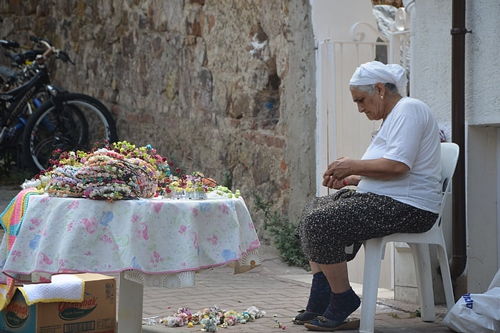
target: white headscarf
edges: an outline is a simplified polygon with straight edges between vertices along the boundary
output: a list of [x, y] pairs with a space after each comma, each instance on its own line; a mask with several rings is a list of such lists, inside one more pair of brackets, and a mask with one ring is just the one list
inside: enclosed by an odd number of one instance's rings
[[405, 93], [407, 84], [406, 70], [398, 64], [387, 64], [387, 65], [377, 61], [372, 61], [363, 64], [358, 67], [352, 76], [349, 85], [355, 86], [362, 85], [370, 85], [378, 83], [391, 83], [395, 85], [402, 96]]

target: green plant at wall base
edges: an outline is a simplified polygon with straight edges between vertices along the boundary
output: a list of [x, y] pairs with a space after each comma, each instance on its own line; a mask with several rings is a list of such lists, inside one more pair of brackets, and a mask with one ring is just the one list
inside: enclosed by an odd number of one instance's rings
[[264, 202], [260, 196], [255, 195], [255, 204], [256, 208], [264, 213], [264, 229], [269, 231], [273, 239], [274, 244], [278, 250], [282, 259], [289, 265], [294, 266], [301, 267], [307, 270], [310, 269], [308, 261], [302, 251], [301, 248], [300, 240], [297, 234], [297, 226], [281, 215], [277, 212], [272, 210], [270, 202]]

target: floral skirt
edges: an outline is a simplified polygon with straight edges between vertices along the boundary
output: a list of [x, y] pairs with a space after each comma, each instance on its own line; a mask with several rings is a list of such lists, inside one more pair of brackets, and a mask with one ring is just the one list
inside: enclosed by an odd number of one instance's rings
[[303, 251], [309, 260], [321, 264], [332, 264], [353, 260], [363, 241], [395, 233], [420, 233], [429, 230], [436, 221], [438, 214], [423, 210], [400, 202], [386, 196], [369, 193], [359, 193], [351, 189], [343, 189], [331, 195], [317, 198], [311, 201], [304, 209], [299, 228], [299, 233]]

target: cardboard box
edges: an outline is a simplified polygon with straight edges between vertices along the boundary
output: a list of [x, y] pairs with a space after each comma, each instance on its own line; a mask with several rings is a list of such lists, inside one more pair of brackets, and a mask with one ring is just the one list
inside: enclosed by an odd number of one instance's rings
[[85, 281], [84, 301], [80, 303], [59, 302], [47, 303], [36, 303], [28, 307], [22, 294], [18, 289], [10, 304], [0, 314], [0, 332], [25, 333], [74, 333], [78, 332], [93, 333], [114, 333], [116, 329], [116, 280], [112, 277], [91, 273], [75, 274]]

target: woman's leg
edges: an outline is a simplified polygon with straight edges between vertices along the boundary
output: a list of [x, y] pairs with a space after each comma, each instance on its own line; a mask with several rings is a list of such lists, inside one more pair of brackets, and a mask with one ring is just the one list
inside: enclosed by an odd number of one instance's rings
[[[326, 329], [333, 329], [350, 324], [346, 320], [350, 314], [356, 310], [360, 305], [360, 299], [352, 289], [349, 282], [348, 275], [347, 262], [340, 262], [342, 263], [330, 264], [319, 264], [319, 266], [327, 278], [332, 287], [332, 291], [330, 298], [329, 305], [323, 314], [305, 325], [310, 330], [317, 330], [322, 331]], [[352, 329], [356, 327], [348, 327]]]
[[341, 190], [333, 196], [324, 198], [319, 205], [313, 206], [306, 210], [299, 227], [303, 251], [310, 260], [317, 263], [332, 287], [332, 291], [329, 306], [322, 315], [305, 325], [310, 330], [320, 330], [331, 329], [343, 326], [346, 318], [360, 306], [360, 299], [350, 287], [346, 262], [353, 259], [364, 240], [379, 237], [398, 232], [422, 232], [428, 230], [435, 222], [437, 215], [402, 203], [388, 197], [369, 193], [361, 193], [349, 192]]
[[[326, 310], [330, 303], [331, 289], [328, 280], [322, 271], [320, 266], [318, 263], [310, 261], [311, 271], [313, 275], [310, 293], [305, 311], [304, 311], [295, 317], [294, 323], [299, 324], [303, 324], [312, 320], [316, 317], [323, 314]], [[334, 196], [316, 198], [307, 204], [304, 210], [302, 220], [303, 222], [309, 219], [311, 212], [317, 209], [328, 205], [335, 200]], [[308, 245], [302, 244], [303, 249], [307, 249]]]
[[[332, 292], [337, 293], [343, 293], [351, 288], [348, 276], [347, 262], [342, 262], [335, 264], [321, 264], [313, 263], [314, 265], [319, 267], [326, 277], [330, 285]], [[313, 267], [313, 265], [310, 266]]]
[[319, 264], [318, 264], [314, 262], [310, 261], [309, 263], [311, 270], [312, 274], [319, 273], [317, 272], [322, 272], [322, 270]]
[[310, 262], [311, 271], [313, 275], [308, 302], [305, 310], [296, 316], [293, 323], [301, 325], [308, 322], [309, 322], [318, 316], [324, 313], [330, 302], [331, 289], [328, 280], [321, 270], [320, 266], [316, 263]]

